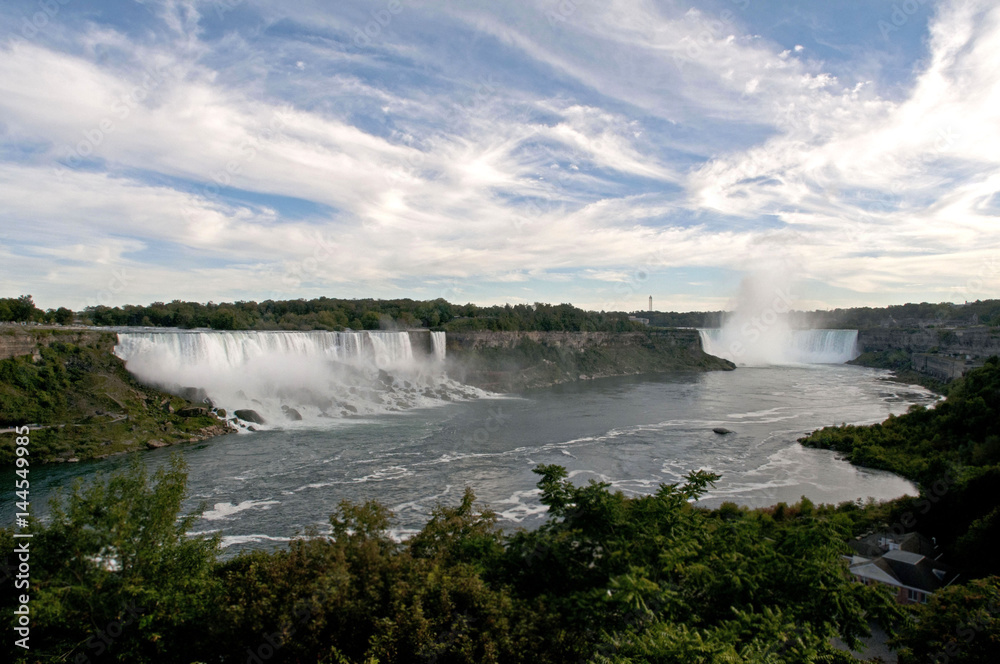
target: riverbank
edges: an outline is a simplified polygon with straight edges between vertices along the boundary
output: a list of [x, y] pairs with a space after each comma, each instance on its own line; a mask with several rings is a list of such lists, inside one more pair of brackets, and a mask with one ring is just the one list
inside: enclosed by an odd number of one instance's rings
[[[210, 410], [207, 404], [194, 404], [184, 399], [141, 384], [130, 375], [121, 360], [112, 354], [117, 336], [112, 332], [72, 329], [5, 329], [0, 335], [0, 415], [0, 430], [10, 430], [16, 426], [30, 426], [32, 463], [71, 462], [102, 458], [138, 450], [201, 440], [229, 433], [233, 430]], [[0, 466], [12, 465], [14, 457], [14, 436], [3, 436], [0, 440]]]
[[987, 358], [1000, 354], [1000, 327], [983, 325], [967, 326], [930, 326], [919, 327], [884, 327], [859, 329], [858, 338], [859, 356], [850, 363], [858, 365], [892, 370], [901, 381], [919, 384], [941, 394], [946, 393], [948, 384], [984, 364]]

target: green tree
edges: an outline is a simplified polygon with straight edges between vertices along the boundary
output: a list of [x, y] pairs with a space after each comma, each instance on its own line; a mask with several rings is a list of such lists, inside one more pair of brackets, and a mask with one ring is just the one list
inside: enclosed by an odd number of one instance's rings
[[65, 307], [59, 307], [55, 312], [55, 322], [61, 325], [66, 325], [72, 323], [74, 318], [74, 312]]
[[952, 664], [980, 664], [988, 662], [1000, 662], [1000, 577], [994, 576], [943, 589], [934, 594], [926, 605], [920, 607], [916, 620], [898, 639], [897, 644], [900, 648], [899, 664], [913, 664], [930, 661]]
[[186, 486], [186, 472], [181, 456], [175, 455], [168, 465], [150, 476], [135, 456], [126, 472], [97, 477], [87, 485], [77, 482], [66, 500], [54, 499], [48, 524], [32, 524], [32, 646], [25, 661], [80, 661], [100, 655], [104, 661], [133, 662], [194, 661], [206, 644], [202, 637], [214, 611], [217, 585], [212, 573], [219, 540], [188, 535], [194, 516], [179, 517]]
[[6, 299], [7, 310], [9, 311], [7, 320], [18, 322], [27, 322], [43, 315], [42, 311], [36, 308], [31, 295], [22, 295], [15, 299]]

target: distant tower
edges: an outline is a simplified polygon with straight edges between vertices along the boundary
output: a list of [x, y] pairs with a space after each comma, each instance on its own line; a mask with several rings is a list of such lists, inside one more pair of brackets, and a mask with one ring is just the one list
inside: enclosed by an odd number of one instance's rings
[[651, 312], [653, 311], [653, 299], [651, 295], [650, 294], [649, 299], [648, 311]]

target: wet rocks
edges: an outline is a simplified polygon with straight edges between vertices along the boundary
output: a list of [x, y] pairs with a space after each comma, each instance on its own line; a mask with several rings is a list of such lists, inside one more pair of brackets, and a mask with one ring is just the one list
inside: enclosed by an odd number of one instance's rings
[[197, 406], [188, 406], [177, 411], [177, 414], [182, 417], [194, 417], [207, 416], [210, 412], [207, 407]]
[[255, 410], [249, 409], [240, 409], [233, 411], [236, 417], [247, 422], [251, 422], [257, 424], [264, 424], [266, 423], [263, 417], [258, 414]]

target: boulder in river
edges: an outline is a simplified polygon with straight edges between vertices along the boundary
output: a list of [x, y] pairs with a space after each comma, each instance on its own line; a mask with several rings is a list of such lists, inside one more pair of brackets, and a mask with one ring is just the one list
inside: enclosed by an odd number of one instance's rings
[[258, 424], [265, 424], [265, 421], [255, 410], [249, 409], [240, 409], [233, 412], [241, 420]]
[[712, 429], [714, 433], [718, 434], [723, 435], [729, 434], [734, 432], [728, 429], [721, 427], [716, 427]]

